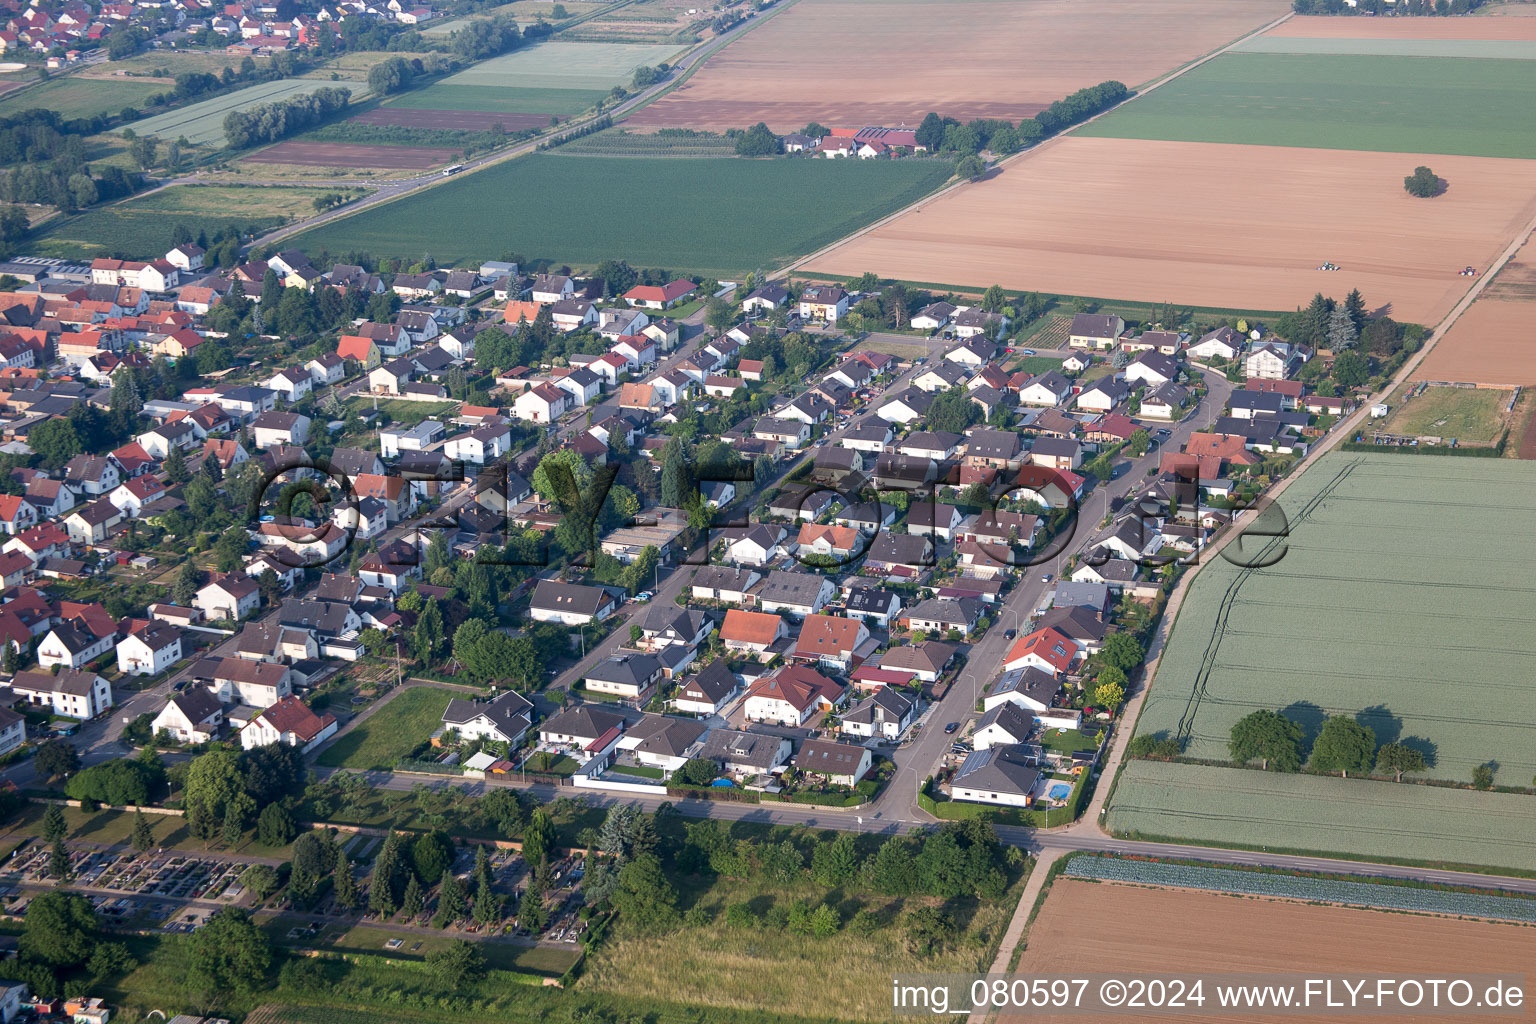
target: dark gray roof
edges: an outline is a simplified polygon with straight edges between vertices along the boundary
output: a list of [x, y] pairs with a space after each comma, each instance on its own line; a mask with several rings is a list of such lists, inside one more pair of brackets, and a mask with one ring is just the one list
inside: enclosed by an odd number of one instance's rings
[[516, 738], [531, 725], [533, 705], [515, 691], [509, 691], [488, 702], [474, 702], [456, 698], [451, 699], [442, 717], [442, 721], [449, 726], [465, 724], [482, 715], [490, 719], [499, 731], [510, 738]]
[[543, 722], [539, 730], [541, 734], [566, 735], [595, 740], [614, 727], [622, 727], [626, 720], [620, 715], [587, 705], [577, 705], [565, 709]]
[[1029, 794], [1039, 778], [1039, 772], [1025, 764], [1021, 752], [1015, 749], [1015, 745], [999, 745], [969, 754], [953, 778], [951, 785], [973, 790], [981, 790], [1020, 796]]
[[867, 698], [857, 704], [840, 717], [843, 721], [861, 724], [871, 724], [881, 721], [899, 721], [909, 715], [914, 706], [914, 702], [895, 688], [887, 686], [881, 688]]
[[697, 674], [686, 679], [679, 691], [679, 697], [686, 697], [690, 691], [697, 691], [696, 696], [700, 696], [713, 703], [717, 703], [736, 689], [739, 685], [739, 681], [722, 659], [716, 658], [707, 665]]
[[759, 603], [768, 602], [808, 606], [814, 603], [826, 581], [825, 577], [785, 570], [773, 570], [757, 592]]
[[603, 606], [614, 599], [602, 588], [542, 579], [537, 585], [531, 603], [534, 608], [591, 615], [595, 615]]
[[204, 722], [222, 709], [223, 705], [208, 688], [198, 685], [186, 687], [182, 692], [171, 697], [168, 703], [175, 706], [194, 725]]
[[975, 623], [981, 617], [981, 603], [973, 599], [965, 598], [956, 599], [940, 598], [929, 598], [906, 612], [904, 617], [911, 619], [928, 620], [946, 622], [956, 627], [968, 626]]
[[640, 740], [635, 750], [662, 756], [683, 757], [709, 728], [698, 720], [648, 714], [626, 729], [626, 735]]
[[780, 763], [778, 756], [785, 739], [775, 735], [725, 729], [716, 729], [710, 733], [698, 756], [720, 762], [749, 766], [764, 772]]
[[904, 535], [882, 532], [872, 541], [867, 554], [867, 561], [877, 563], [907, 565], [916, 567], [932, 565], [931, 541], [926, 536]]
[[1012, 701], [1006, 701], [998, 704], [983, 714], [976, 724], [975, 731], [977, 732], [994, 725], [1001, 727], [1015, 742], [1022, 742], [1027, 739], [1033, 727], [1035, 717], [1027, 710]]
[[660, 662], [650, 654], [626, 653], [601, 661], [588, 670], [585, 679], [641, 687], [648, 684], [660, 670]]
[[1057, 679], [1049, 673], [1034, 667], [1030, 666], [1009, 671], [1004, 674], [992, 691], [991, 696], [999, 696], [1007, 694], [1019, 694], [1045, 706], [1049, 706], [1060, 685]]

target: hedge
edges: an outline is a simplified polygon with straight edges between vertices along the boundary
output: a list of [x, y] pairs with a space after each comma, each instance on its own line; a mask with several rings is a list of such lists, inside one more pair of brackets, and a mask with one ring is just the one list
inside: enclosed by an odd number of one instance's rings
[[734, 802], [761, 803], [761, 793], [737, 789], [733, 787], [691, 787], [672, 784], [668, 784], [666, 788], [667, 795]]

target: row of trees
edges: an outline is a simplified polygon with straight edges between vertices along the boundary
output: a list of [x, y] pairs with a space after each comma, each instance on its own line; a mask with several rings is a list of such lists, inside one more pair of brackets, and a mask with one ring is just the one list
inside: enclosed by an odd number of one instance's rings
[[916, 142], [931, 152], [951, 153], [962, 157], [976, 154], [987, 148], [1001, 155], [1013, 153], [1083, 121], [1121, 102], [1130, 96], [1130, 90], [1122, 83], [1110, 80], [1075, 92], [1053, 103], [1033, 117], [1023, 119], [1016, 125], [1006, 120], [976, 119], [966, 123], [931, 112], [924, 117], [916, 132]]
[[1353, 5], [1344, 0], [1293, 0], [1293, 9], [1297, 14], [1326, 15], [1381, 15], [1385, 14], [1419, 16], [1457, 16], [1467, 14], [1482, 6], [1485, 0], [1359, 0]]
[[1399, 782], [1405, 773], [1423, 771], [1428, 765], [1423, 752], [1414, 745], [1398, 742], [1378, 745], [1374, 729], [1347, 715], [1334, 715], [1326, 718], [1308, 751], [1305, 730], [1299, 722], [1273, 710], [1262, 709], [1245, 716], [1233, 725], [1228, 744], [1232, 760], [1241, 766], [1259, 760], [1263, 769], [1284, 772], [1299, 772], [1304, 765], [1313, 771], [1326, 773], [1339, 772], [1347, 777], [1350, 771], [1392, 773]]
[[312, 93], [240, 111], [232, 111], [226, 116], [223, 127], [228, 148], [237, 150], [274, 142], [315, 125], [347, 108], [352, 93], [347, 88], [323, 87]]

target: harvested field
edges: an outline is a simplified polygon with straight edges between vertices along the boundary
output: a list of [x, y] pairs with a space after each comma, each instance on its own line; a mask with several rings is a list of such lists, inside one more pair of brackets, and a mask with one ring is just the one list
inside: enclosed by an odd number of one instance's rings
[[[1074, 136], [1050, 142], [981, 182], [961, 187], [815, 259], [804, 272], [852, 276], [868, 271], [903, 280], [972, 288], [991, 284], [1071, 295], [1091, 289], [1099, 296], [1139, 302], [1167, 301], [1226, 309], [1285, 310], [1307, 302], [1318, 289], [1340, 295], [1354, 287], [1402, 321], [1436, 324], [1470, 286], [1458, 272], [1466, 263], [1485, 268], [1536, 213], [1536, 161], [1435, 157], [1436, 171], [1461, 184], [1432, 202], [1415, 200], [1401, 188], [1405, 158], [1386, 154], [1078, 138]], [[1328, 274], [1314, 269], [1327, 259], [1344, 268]], [[1169, 201], [1148, 205], [1147, 195], [1169, 196]]]
[[[1423, 977], [1465, 973], [1495, 973], [1521, 970], [1536, 954], [1536, 929], [1505, 923], [1421, 917], [1364, 909], [1245, 898], [1190, 890], [1152, 888], [1060, 878], [1055, 882], [1033, 925], [1017, 971], [1021, 976], [1072, 977], [1091, 963], [1124, 975], [1165, 975], [1178, 972], [1271, 973], [1282, 963], [1286, 971]], [[1219, 1020], [1231, 1024], [1264, 1024], [1274, 1015], [1212, 1014], [1209, 1002], [1203, 1015], [1183, 1015], [1170, 1011], [1115, 1015], [1124, 1021]], [[1339, 1019], [1334, 1014], [1287, 1014], [1287, 1021], [1323, 1023]], [[1085, 1017], [1031, 1013], [1028, 1020], [1079, 1022]], [[1399, 1022], [1423, 1018], [1381, 1015], [1377, 1020]], [[1489, 1020], [1525, 1019], [1518, 1014]]]
[[1490, 21], [1484, 18], [1460, 18], [1295, 16], [1265, 33], [1265, 37], [1419, 40], [1523, 40], [1536, 41], [1536, 22], [1507, 23]]
[[386, 106], [381, 106], [349, 119], [359, 124], [424, 128], [448, 131], [480, 131], [494, 128], [499, 125], [509, 132], [548, 126], [549, 115], [449, 110], [423, 110]]
[[[1435, 380], [1455, 379], [1482, 384], [1536, 386], [1536, 341], [1530, 337], [1531, 318], [1536, 312], [1536, 243], [1529, 241], [1502, 269], [1425, 358], [1414, 373], [1414, 379]], [[1527, 448], [1522, 444], [1522, 458]]]
[[1492, 385], [1536, 386], [1536, 340], [1530, 333], [1532, 314], [1536, 312], [1536, 303], [1489, 298], [1485, 295], [1479, 297], [1457, 320], [1448, 333], [1438, 341], [1412, 375], [1416, 380], [1453, 380]]
[[[777, 131], [796, 131], [813, 119], [829, 126], [917, 124], [929, 110], [965, 121], [975, 117], [1021, 119], [1075, 90], [1112, 78], [1136, 88], [1265, 24], [1290, 9], [1279, 0], [1242, 0], [1214, 7], [1199, 0], [1173, 0], [1153, 5], [1124, 0], [1103, 0], [1088, 7], [1065, 0], [1036, 0], [1025, 5], [989, 0], [803, 0], [725, 47], [680, 88], [629, 118], [631, 124], [723, 129], [765, 121]], [[924, 54], [924, 59], [897, 59], [897, 54]]]
[[1426, 753], [1427, 777], [1469, 784], [1478, 765], [1493, 761], [1500, 784], [1526, 786], [1536, 771], [1536, 690], [1526, 684], [1527, 667], [1536, 656], [1536, 638], [1520, 625], [1536, 618], [1536, 553], [1507, 541], [1536, 530], [1536, 466], [1511, 460], [1332, 452], [1294, 480], [1277, 503], [1289, 524], [1289, 535], [1274, 548], [1284, 556], [1267, 568], [1243, 569], [1222, 558], [1203, 567], [1183, 605], [1137, 724], [1137, 734], [1178, 736], [1193, 759], [1226, 760], [1232, 724], [1257, 709], [1283, 709], [1314, 737], [1325, 715], [1351, 714], [1375, 731], [1378, 742], [1406, 742]]
[[447, 162], [458, 154], [454, 149], [288, 140], [249, 156], [246, 162], [345, 168], [413, 169], [427, 169]]
[[1536, 77], [1528, 60], [1234, 52], [1217, 57], [1151, 93], [1136, 98], [1075, 131], [1078, 135], [1427, 154], [1536, 158]]
[[[1536, 871], [1536, 801], [1529, 794], [1488, 792], [1302, 774], [1286, 774], [1182, 763], [1130, 761], [1118, 778], [1106, 824], [1112, 832], [1219, 845], [1334, 853], [1357, 858], [1386, 858]], [[1514, 460], [1455, 460], [1459, 464], [1485, 461], [1506, 467], [1528, 467]], [[1392, 456], [1412, 464], [1451, 461], [1429, 457]]]

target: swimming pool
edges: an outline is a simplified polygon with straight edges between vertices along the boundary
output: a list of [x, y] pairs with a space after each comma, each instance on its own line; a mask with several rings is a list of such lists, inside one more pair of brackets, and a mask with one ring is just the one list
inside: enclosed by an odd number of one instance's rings
[[1056, 783], [1049, 789], [1048, 796], [1053, 800], [1065, 800], [1069, 795], [1071, 791], [1071, 786], [1066, 783]]

